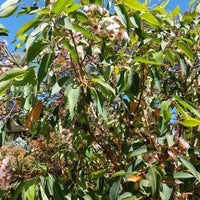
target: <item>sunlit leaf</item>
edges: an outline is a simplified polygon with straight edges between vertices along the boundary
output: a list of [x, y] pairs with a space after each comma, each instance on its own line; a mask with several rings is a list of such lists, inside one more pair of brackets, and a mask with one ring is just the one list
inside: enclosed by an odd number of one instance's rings
[[55, 4], [53, 5], [53, 9], [52, 9], [54, 13], [58, 16], [58, 15], [66, 8], [64, 7], [70, 3], [70, 0], [57, 0]]
[[18, 7], [16, 5], [12, 5], [6, 8], [0, 12], [0, 18], [3, 18], [11, 16], [17, 9]]
[[160, 26], [160, 23], [154, 15], [150, 13], [144, 13], [140, 15], [142, 19], [146, 21], [148, 24], [153, 25], [157, 27]]
[[200, 110], [194, 105], [190, 102], [183, 100], [181, 97], [174, 95], [174, 97], [178, 102], [179, 103], [185, 108], [187, 108], [189, 110], [199, 118], [200, 118]]
[[190, 127], [194, 127], [200, 125], [200, 120], [193, 118], [189, 116], [188, 116], [184, 118], [179, 120], [180, 123], [185, 126]]
[[0, 97], [5, 94], [8, 89], [10, 88], [12, 81], [10, 80], [6, 80], [8, 81], [1, 81], [0, 84]]
[[27, 72], [24, 70], [24, 69], [16, 67], [13, 68], [7, 71], [0, 76], [0, 81], [6, 81], [14, 79], [20, 76], [21, 76]]
[[117, 14], [121, 23], [127, 28], [127, 29], [129, 33], [129, 18], [127, 14], [126, 9], [124, 5], [125, 4], [117, 4], [119, 5], [115, 5], [115, 7], [114, 7]]
[[123, 1], [125, 5], [132, 9], [139, 11], [147, 11], [148, 10], [148, 6], [147, 6], [144, 4], [143, 4], [136, 0], [125, 0]]
[[177, 45], [178, 48], [189, 58], [193, 61], [194, 60], [194, 56], [192, 51], [190, 47], [183, 42], [179, 42]]
[[74, 46], [68, 41], [64, 41], [63, 43], [70, 53], [73, 59], [77, 64], [79, 59], [77, 53]]

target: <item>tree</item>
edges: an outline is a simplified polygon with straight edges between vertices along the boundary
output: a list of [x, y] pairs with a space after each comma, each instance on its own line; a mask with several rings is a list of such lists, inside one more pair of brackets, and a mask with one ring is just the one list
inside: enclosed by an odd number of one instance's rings
[[[190, 198], [191, 194], [197, 198], [200, 179], [199, 164], [199, 128], [200, 122], [199, 99], [199, 19], [198, 15], [199, 3], [194, 4], [190, 10], [181, 16], [178, 5], [174, 10], [169, 12], [165, 10], [167, 1], [150, 9], [148, 4], [130, 0], [105, 2], [97, 0], [93, 1], [85, 0], [79, 2], [58, 0], [56, 1], [36, 1], [34, 6], [26, 6], [19, 11], [17, 15], [27, 15], [34, 14], [35, 18], [23, 25], [16, 33], [16, 41], [19, 37], [24, 39], [15, 47], [24, 49], [26, 57], [24, 62], [11, 61], [11, 68], [0, 76], [0, 90], [2, 105], [6, 105], [11, 98], [18, 102], [16, 107], [28, 117], [22, 120], [28, 129], [25, 139], [29, 147], [3, 145], [1, 174], [2, 184], [2, 196], [19, 198], [20, 195], [30, 199], [171, 199]], [[17, 4], [21, 0], [7, 0], [1, 7], [0, 17], [8, 17], [17, 11]], [[6, 172], [4, 166], [10, 166]], [[6, 50], [2, 44], [1, 51]], [[2, 131], [5, 126], [2, 122]], [[10, 149], [8, 155], [6, 148]], [[4, 175], [9, 179], [3, 179]]]

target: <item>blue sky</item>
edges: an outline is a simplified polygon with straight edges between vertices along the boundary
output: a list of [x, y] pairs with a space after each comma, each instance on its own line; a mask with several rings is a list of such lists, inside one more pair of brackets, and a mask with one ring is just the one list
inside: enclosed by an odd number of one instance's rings
[[[9, 36], [0, 36], [0, 40], [5, 39], [10, 43], [13, 41], [15, 34], [20, 27], [25, 23], [30, 20], [31, 17], [23, 16], [19, 17], [13, 16], [12, 17], [4, 19], [0, 18], [0, 24], [3, 24], [9, 31], [10, 32]], [[181, 13], [188, 9], [188, 5], [190, 1], [191, 0], [170, 0], [170, 2], [166, 8], [168, 10], [172, 10], [178, 5], [179, 5], [181, 9]], [[24, 2], [28, 5], [30, 5], [30, 2], [34, 2], [35, 1], [27, 0], [22, 1]], [[9, 44], [9, 48], [11, 51], [14, 50], [14, 45]], [[159, 2], [159, 0], [152, 0], [152, 4], [158, 4]], [[2, 2], [4, 2], [3, 0]]]

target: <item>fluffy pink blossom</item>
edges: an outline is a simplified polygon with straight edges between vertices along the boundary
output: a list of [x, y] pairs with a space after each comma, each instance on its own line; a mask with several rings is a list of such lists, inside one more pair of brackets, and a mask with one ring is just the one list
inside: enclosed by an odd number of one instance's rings
[[10, 157], [5, 157], [7, 158], [3, 159], [2, 164], [0, 170], [0, 175], [1, 185], [3, 189], [7, 189], [9, 188], [9, 184], [11, 179], [11, 172], [10, 161]]

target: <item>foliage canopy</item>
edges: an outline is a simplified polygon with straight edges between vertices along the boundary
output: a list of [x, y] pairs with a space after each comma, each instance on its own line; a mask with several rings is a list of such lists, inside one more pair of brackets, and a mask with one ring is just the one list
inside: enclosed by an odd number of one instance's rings
[[[199, 195], [200, 171], [200, 159], [199, 139], [200, 115], [199, 40], [200, 35], [199, 28], [200, 21], [199, 12], [200, 4], [190, 2], [191, 9], [182, 15], [178, 6], [172, 11], [164, 10], [169, 0], [154, 6], [134, 0], [113, 1], [89, 0], [82, 0], [78, 3], [71, 0], [50, 0], [42, 1], [38, 0], [32, 5], [20, 6], [23, 1], [19, 0], [8, 0], [1, 5], [0, 17], [8, 17], [17, 12], [18, 17], [29, 15], [36, 16], [21, 27], [16, 34], [16, 50], [22, 50], [24, 54], [11, 54], [8, 50], [4, 40], [0, 44], [1, 57], [0, 94], [0, 110], [1, 156], [2, 164], [0, 170], [1, 189], [0, 198], [23, 199], [108, 199], [112, 200], [145, 199], [188, 199], [192, 196], [198, 199]], [[7, 130], [12, 129], [12, 121], [26, 127], [25, 136], [8, 144], [4, 142], [8, 136]], [[9, 32], [4, 26], [0, 24], [0, 34], [6, 36]]]

